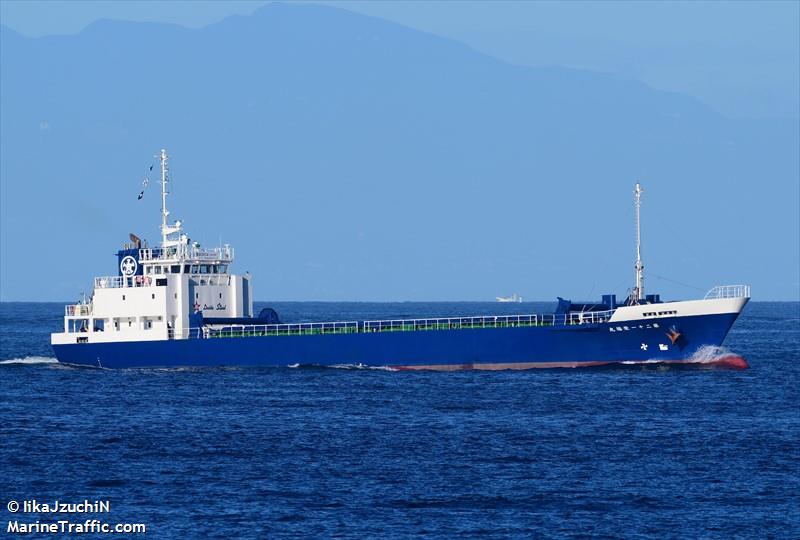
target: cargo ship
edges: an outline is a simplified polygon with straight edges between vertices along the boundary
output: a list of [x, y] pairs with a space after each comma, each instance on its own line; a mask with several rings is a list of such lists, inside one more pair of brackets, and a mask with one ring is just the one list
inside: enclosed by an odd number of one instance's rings
[[254, 315], [252, 276], [233, 274], [234, 250], [229, 244], [207, 249], [187, 237], [180, 221], [170, 222], [167, 206], [170, 178], [167, 151], [160, 151], [161, 218], [161, 244], [152, 248], [133, 233], [116, 255], [117, 275], [95, 277], [90, 298], [65, 308], [62, 331], [51, 334], [52, 347], [59, 363], [102, 368], [131, 368], [201, 366], [239, 366], [356, 365], [425, 370], [565, 368], [641, 362], [689, 363], [704, 346], [720, 346], [750, 297], [749, 285], [714, 286], [702, 299], [663, 302], [658, 294], [645, 294], [640, 231], [641, 186], [637, 183], [634, 192], [636, 227], [635, 287], [619, 303], [615, 294], [606, 294], [596, 303], [576, 303], [559, 298], [552, 313], [520, 315], [485, 315], [441, 318], [316, 322], [282, 322], [272, 308]]

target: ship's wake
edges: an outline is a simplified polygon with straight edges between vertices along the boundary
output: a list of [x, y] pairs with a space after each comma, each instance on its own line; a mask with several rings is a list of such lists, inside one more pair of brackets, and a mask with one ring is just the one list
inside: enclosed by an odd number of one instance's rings
[[300, 364], [291, 364], [286, 367], [293, 369], [326, 369], [349, 370], [366, 370], [389, 371], [398, 371], [397, 369], [389, 366], [385, 366], [368, 365], [360, 363], [348, 363], [344, 364], [339, 364], [323, 366], [324, 365]]
[[376, 366], [361, 364], [336, 364], [329, 367], [336, 369], [374, 370], [383, 371], [398, 371], [397, 369], [389, 366]]
[[22, 365], [45, 364], [54, 364], [58, 363], [57, 359], [52, 357], [32, 356], [21, 358], [15, 358], [4, 360], [0, 360], [0, 365]]

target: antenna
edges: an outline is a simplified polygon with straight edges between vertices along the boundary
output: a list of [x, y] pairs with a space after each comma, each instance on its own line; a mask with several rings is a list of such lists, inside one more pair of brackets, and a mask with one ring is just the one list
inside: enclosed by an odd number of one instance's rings
[[162, 247], [166, 247], [168, 239], [169, 229], [167, 222], [169, 213], [166, 202], [168, 191], [167, 187], [168, 177], [168, 158], [166, 150], [162, 149], [160, 154], [161, 174], [162, 218], [161, 230], [162, 234]]
[[636, 285], [631, 295], [632, 299], [638, 303], [644, 299], [643, 276], [643, 265], [641, 257], [641, 241], [640, 218], [641, 195], [643, 191], [638, 181], [635, 186], [634, 195], [636, 233], [636, 262], [635, 266], [636, 274]]

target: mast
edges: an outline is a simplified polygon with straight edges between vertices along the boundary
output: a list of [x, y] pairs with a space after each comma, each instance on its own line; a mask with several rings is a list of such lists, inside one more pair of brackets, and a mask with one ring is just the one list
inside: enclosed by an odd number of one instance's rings
[[641, 195], [643, 191], [638, 181], [635, 186], [634, 194], [635, 212], [636, 236], [636, 262], [635, 266], [636, 276], [636, 285], [631, 298], [638, 303], [645, 299], [643, 284], [643, 265], [641, 257], [641, 244], [640, 217]]
[[160, 154], [161, 174], [161, 187], [162, 207], [161, 211], [162, 217], [161, 229], [162, 237], [162, 247], [166, 247], [168, 240], [168, 235], [170, 231], [167, 222], [169, 213], [166, 202], [168, 191], [167, 187], [168, 177], [168, 158], [166, 150], [162, 149]]

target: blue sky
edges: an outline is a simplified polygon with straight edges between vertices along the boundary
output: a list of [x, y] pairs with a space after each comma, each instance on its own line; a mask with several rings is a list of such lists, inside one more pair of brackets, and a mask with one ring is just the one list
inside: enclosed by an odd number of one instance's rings
[[[779, 0], [755, 2], [736, 1], [686, 2], [493, 2], [339, 1], [326, 3], [462, 41], [477, 49], [513, 63], [525, 65], [565, 65], [624, 74], [636, 78], [656, 88], [690, 94], [730, 117], [769, 118], [799, 118], [800, 110], [800, 2]], [[138, 1], [27, 1], [5, 0], [0, 3], [1, 23], [27, 36], [75, 33], [100, 17], [123, 20], [167, 22], [192, 27], [201, 27], [235, 14], [248, 15], [269, 2], [256, 1], [200, 2], [188, 0], [160, 2]]]

